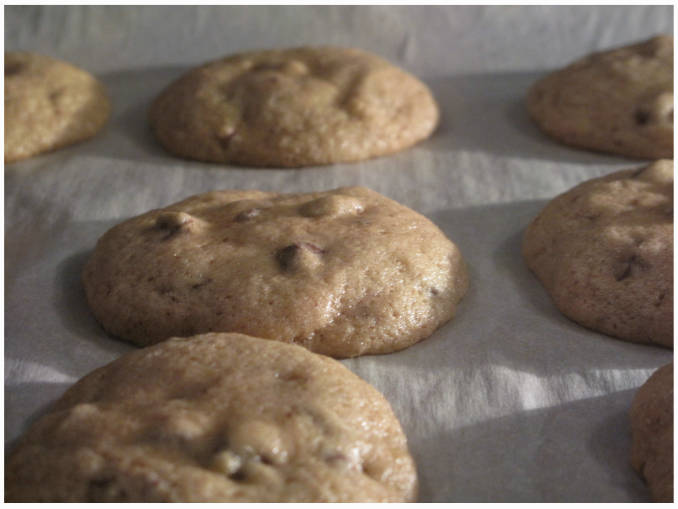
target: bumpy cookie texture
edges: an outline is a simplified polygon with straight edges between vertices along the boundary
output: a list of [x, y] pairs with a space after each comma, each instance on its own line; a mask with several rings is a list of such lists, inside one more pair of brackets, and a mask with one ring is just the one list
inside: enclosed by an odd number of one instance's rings
[[577, 147], [647, 159], [673, 158], [673, 37], [662, 35], [641, 43], [593, 54], [547, 76], [536, 83], [529, 91], [527, 102], [529, 113], [544, 132], [563, 142]]
[[150, 113], [151, 126], [157, 138], [166, 149], [177, 156], [204, 161], [255, 166], [295, 167], [357, 161], [402, 150], [429, 136], [437, 124], [438, 108], [428, 88], [416, 78], [376, 56], [356, 49], [328, 47], [307, 47], [302, 48], [244, 53], [212, 62], [189, 72], [168, 87], [153, 103]]
[[5, 125], [5, 162], [13, 162], [84, 140], [93, 136], [101, 129], [109, 117], [110, 105], [103, 85], [88, 73], [65, 62], [40, 55], [22, 52], [7, 52], [5, 56]]
[[653, 499], [658, 502], [673, 502], [673, 391], [673, 362], [657, 370], [637, 392], [633, 401], [630, 414], [632, 433], [632, 440], [631, 464], [647, 482]]
[[97, 502], [131, 501], [144, 502], [403, 502], [415, 500], [417, 488], [416, 470], [400, 425], [383, 395], [339, 363], [296, 346], [233, 334], [209, 334], [187, 339], [176, 338], [148, 348], [132, 352], [83, 378], [60, 399], [53, 410], [34, 424], [23, 437], [6, 464], [6, 501]]
[[626, 340], [673, 347], [673, 161], [663, 160], [638, 169], [622, 171], [600, 178], [587, 181], [552, 200], [530, 225], [524, 235], [523, 254], [530, 269], [535, 272], [561, 311], [571, 319], [587, 327]]
[[194, 196], [182, 202], [138, 216], [109, 230], [100, 240], [84, 270], [83, 279], [89, 305], [104, 328], [113, 335], [142, 345], [161, 341], [172, 336], [187, 336], [204, 332], [237, 332], [300, 344], [316, 352], [343, 358], [369, 353], [385, 353], [402, 349], [424, 338], [454, 315], [456, 306], [468, 287], [466, 267], [457, 248], [432, 222], [417, 213], [366, 188], [354, 187], [322, 192], [299, 194], [282, 194], [253, 191], [220, 191]]

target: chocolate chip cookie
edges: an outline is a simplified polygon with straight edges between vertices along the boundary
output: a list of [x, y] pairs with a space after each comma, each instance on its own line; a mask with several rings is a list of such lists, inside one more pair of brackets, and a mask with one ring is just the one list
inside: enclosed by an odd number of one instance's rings
[[101, 129], [109, 117], [110, 107], [109, 100], [102, 84], [90, 74], [65, 62], [41, 55], [23, 52], [5, 52], [5, 125], [5, 162], [13, 162], [84, 140], [93, 136]]
[[661, 35], [644, 42], [593, 54], [541, 79], [530, 89], [527, 100], [529, 113], [543, 131], [561, 142], [582, 148], [647, 159], [673, 158], [673, 36]]
[[657, 502], [673, 502], [673, 391], [673, 362], [657, 370], [637, 392], [633, 401], [630, 414], [632, 431], [632, 465], [647, 482], [653, 498]]
[[672, 348], [673, 344], [673, 161], [663, 160], [637, 169], [620, 171], [604, 177], [586, 181], [552, 200], [529, 226], [524, 236], [523, 254], [529, 268], [535, 272], [560, 310], [571, 319], [587, 327], [624, 340], [657, 344]]
[[372, 54], [355, 49], [328, 47], [304, 47], [291, 49], [251, 52], [232, 56], [208, 63], [189, 72], [173, 83], [154, 101], [150, 113], [150, 122], [157, 139], [171, 153], [181, 157], [203, 161], [253, 166], [295, 167], [357, 161], [402, 150], [429, 136], [437, 125], [438, 108], [428, 88], [415, 77]]
[[338, 362], [296, 346], [234, 334], [208, 334], [188, 339], [176, 338], [126, 355], [82, 378], [24, 435], [8, 459], [5, 472], [5, 501], [22, 502], [405, 502], [416, 498], [417, 474], [401, 427], [384, 396]]
[[253, 191], [219, 191], [198, 195], [168, 207], [151, 211], [114, 227], [101, 238], [82, 275], [89, 304], [98, 320], [111, 335], [142, 345], [158, 342], [172, 336], [188, 336], [205, 332], [236, 332], [303, 345], [316, 352], [338, 357], [397, 351], [421, 340], [451, 318], [468, 285], [467, 272], [459, 250], [432, 222], [410, 209], [366, 188], [352, 187], [323, 192], [288, 194]]

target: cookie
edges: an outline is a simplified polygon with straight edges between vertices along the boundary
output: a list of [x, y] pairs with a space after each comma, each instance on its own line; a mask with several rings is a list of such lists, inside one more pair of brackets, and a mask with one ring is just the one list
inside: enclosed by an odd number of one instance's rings
[[662, 160], [638, 169], [622, 171], [584, 182], [552, 200], [528, 227], [523, 240], [523, 254], [528, 266], [537, 275], [561, 312], [573, 320], [587, 327], [621, 339], [673, 348], [673, 161]]
[[631, 462], [633, 467], [647, 482], [653, 499], [657, 502], [673, 502], [673, 362], [657, 370], [639, 390], [634, 397], [630, 413], [632, 433], [632, 447]]
[[367, 188], [353, 187], [323, 192], [288, 194], [254, 191], [218, 191], [199, 195], [161, 209], [151, 211], [112, 228], [99, 240], [82, 273], [87, 299], [97, 319], [111, 335], [142, 345], [158, 342], [172, 336], [188, 336], [205, 332], [236, 332], [299, 344], [311, 350], [336, 357], [349, 357], [370, 353], [386, 353], [405, 348], [429, 335], [440, 325], [451, 318], [468, 285], [466, 267], [456, 246], [427, 218]]
[[110, 105], [103, 85], [90, 74], [65, 62], [41, 55], [23, 52], [5, 52], [5, 125], [5, 162], [13, 162], [79, 142], [95, 135], [103, 126], [109, 117]]
[[5, 485], [7, 501], [79, 502], [407, 502], [416, 498], [417, 474], [403, 431], [388, 402], [378, 391], [337, 362], [297, 346], [235, 334], [212, 333], [187, 339], [176, 338], [126, 355], [80, 380], [57, 402], [55, 408], [30, 428], [8, 460]]
[[566, 144], [581, 148], [646, 159], [673, 158], [673, 36], [661, 35], [644, 42], [593, 54], [547, 76], [535, 83], [528, 93], [527, 105], [530, 115], [545, 133]]
[[204, 65], [187, 73], [162, 92], [151, 106], [150, 123], [157, 139], [170, 153], [185, 158], [211, 162], [253, 166], [296, 167], [357, 161], [400, 151], [428, 137], [437, 126], [438, 108], [428, 88], [415, 77], [374, 55], [355, 49], [328, 47], [305, 47], [291, 49], [250, 52], [227, 57]]

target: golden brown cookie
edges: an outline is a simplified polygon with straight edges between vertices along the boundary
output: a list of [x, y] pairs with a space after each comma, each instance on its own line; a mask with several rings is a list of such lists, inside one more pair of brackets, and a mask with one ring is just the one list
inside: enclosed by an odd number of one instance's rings
[[430, 335], [440, 325], [451, 318], [468, 285], [466, 268], [458, 249], [434, 224], [419, 214], [367, 188], [353, 187], [324, 192], [285, 194], [251, 191], [221, 191], [198, 195], [162, 209], [154, 210], [113, 227], [100, 239], [82, 275], [88, 301], [97, 319], [110, 334], [143, 345], [161, 341], [172, 336], [187, 336], [210, 331], [235, 332], [300, 344], [314, 351], [337, 357], [349, 357], [370, 353], [386, 353], [404, 348]]
[[604, 177], [586, 181], [552, 200], [529, 226], [523, 239], [523, 254], [528, 266], [538, 276], [560, 311], [573, 320], [587, 327], [621, 339], [646, 343], [653, 343], [672, 348], [673, 344], [673, 161], [663, 160], [638, 169], [621, 171]]
[[90, 74], [65, 62], [37, 54], [21, 52], [6, 52], [5, 57], [5, 162], [13, 162], [84, 140], [93, 136], [101, 129], [109, 117], [110, 105], [103, 85]]
[[632, 465], [647, 482], [653, 498], [657, 502], [673, 502], [673, 404], [673, 362], [657, 370], [638, 391], [634, 398], [630, 413], [632, 432]]
[[150, 113], [151, 126], [158, 140], [170, 152], [181, 157], [205, 161], [253, 166], [295, 167], [357, 161], [402, 150], [429, 136], [437, 124], [438, 108], [428, 88], [416, 78], [376, 56], [356, 49], [328, 47], [305, 47], [285, 50], [260, 51], [235, 55], [206, 64], [189, 72], [168, 87], [153, 103]]
[[7, 461], [5, 488], [6, 501], [31, 502], [407, 502], [416, 498], [417, 474], [400, 424], [382, 395], [338, 362], [292, 345], [234, 334], [209, 334], [186, 339], [176, 338], [145, 349], [133, 351], [80, 380], [57, 403], [53, 410], [31, 426]]
[[582, 148], [647, 159], [673, 158], [673, 36], [661, 35], [646, 41], [632, 45], [592, 54], [538, 81], [529, 91], [527, 104], [530, 115], [544, 132], [563, 143]]

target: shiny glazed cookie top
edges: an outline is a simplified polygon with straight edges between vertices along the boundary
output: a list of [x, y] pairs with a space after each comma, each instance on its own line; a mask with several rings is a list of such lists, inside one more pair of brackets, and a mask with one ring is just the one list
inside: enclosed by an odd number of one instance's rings
[[315, 193], [282, 194], [253, 191], [219, 191], [199, 195], [162, 209], [155, 210], [114, 227], [101, 238], [84, 272], [85, 293], [97, 318], [111, 334], [141, 344], [154, 343], [176, 335], [185, 336], [208, 331], [231, 331], [300, 344], [314, 351], [338, 357], [349, 357], [369, 353], [386, 353], [404, 348], [430, 335], [438, 326], [451, 318], [468, 285], [466, 269], [458, 249], [434, 224], [419, 214], [368, 189], [355, 187]]

